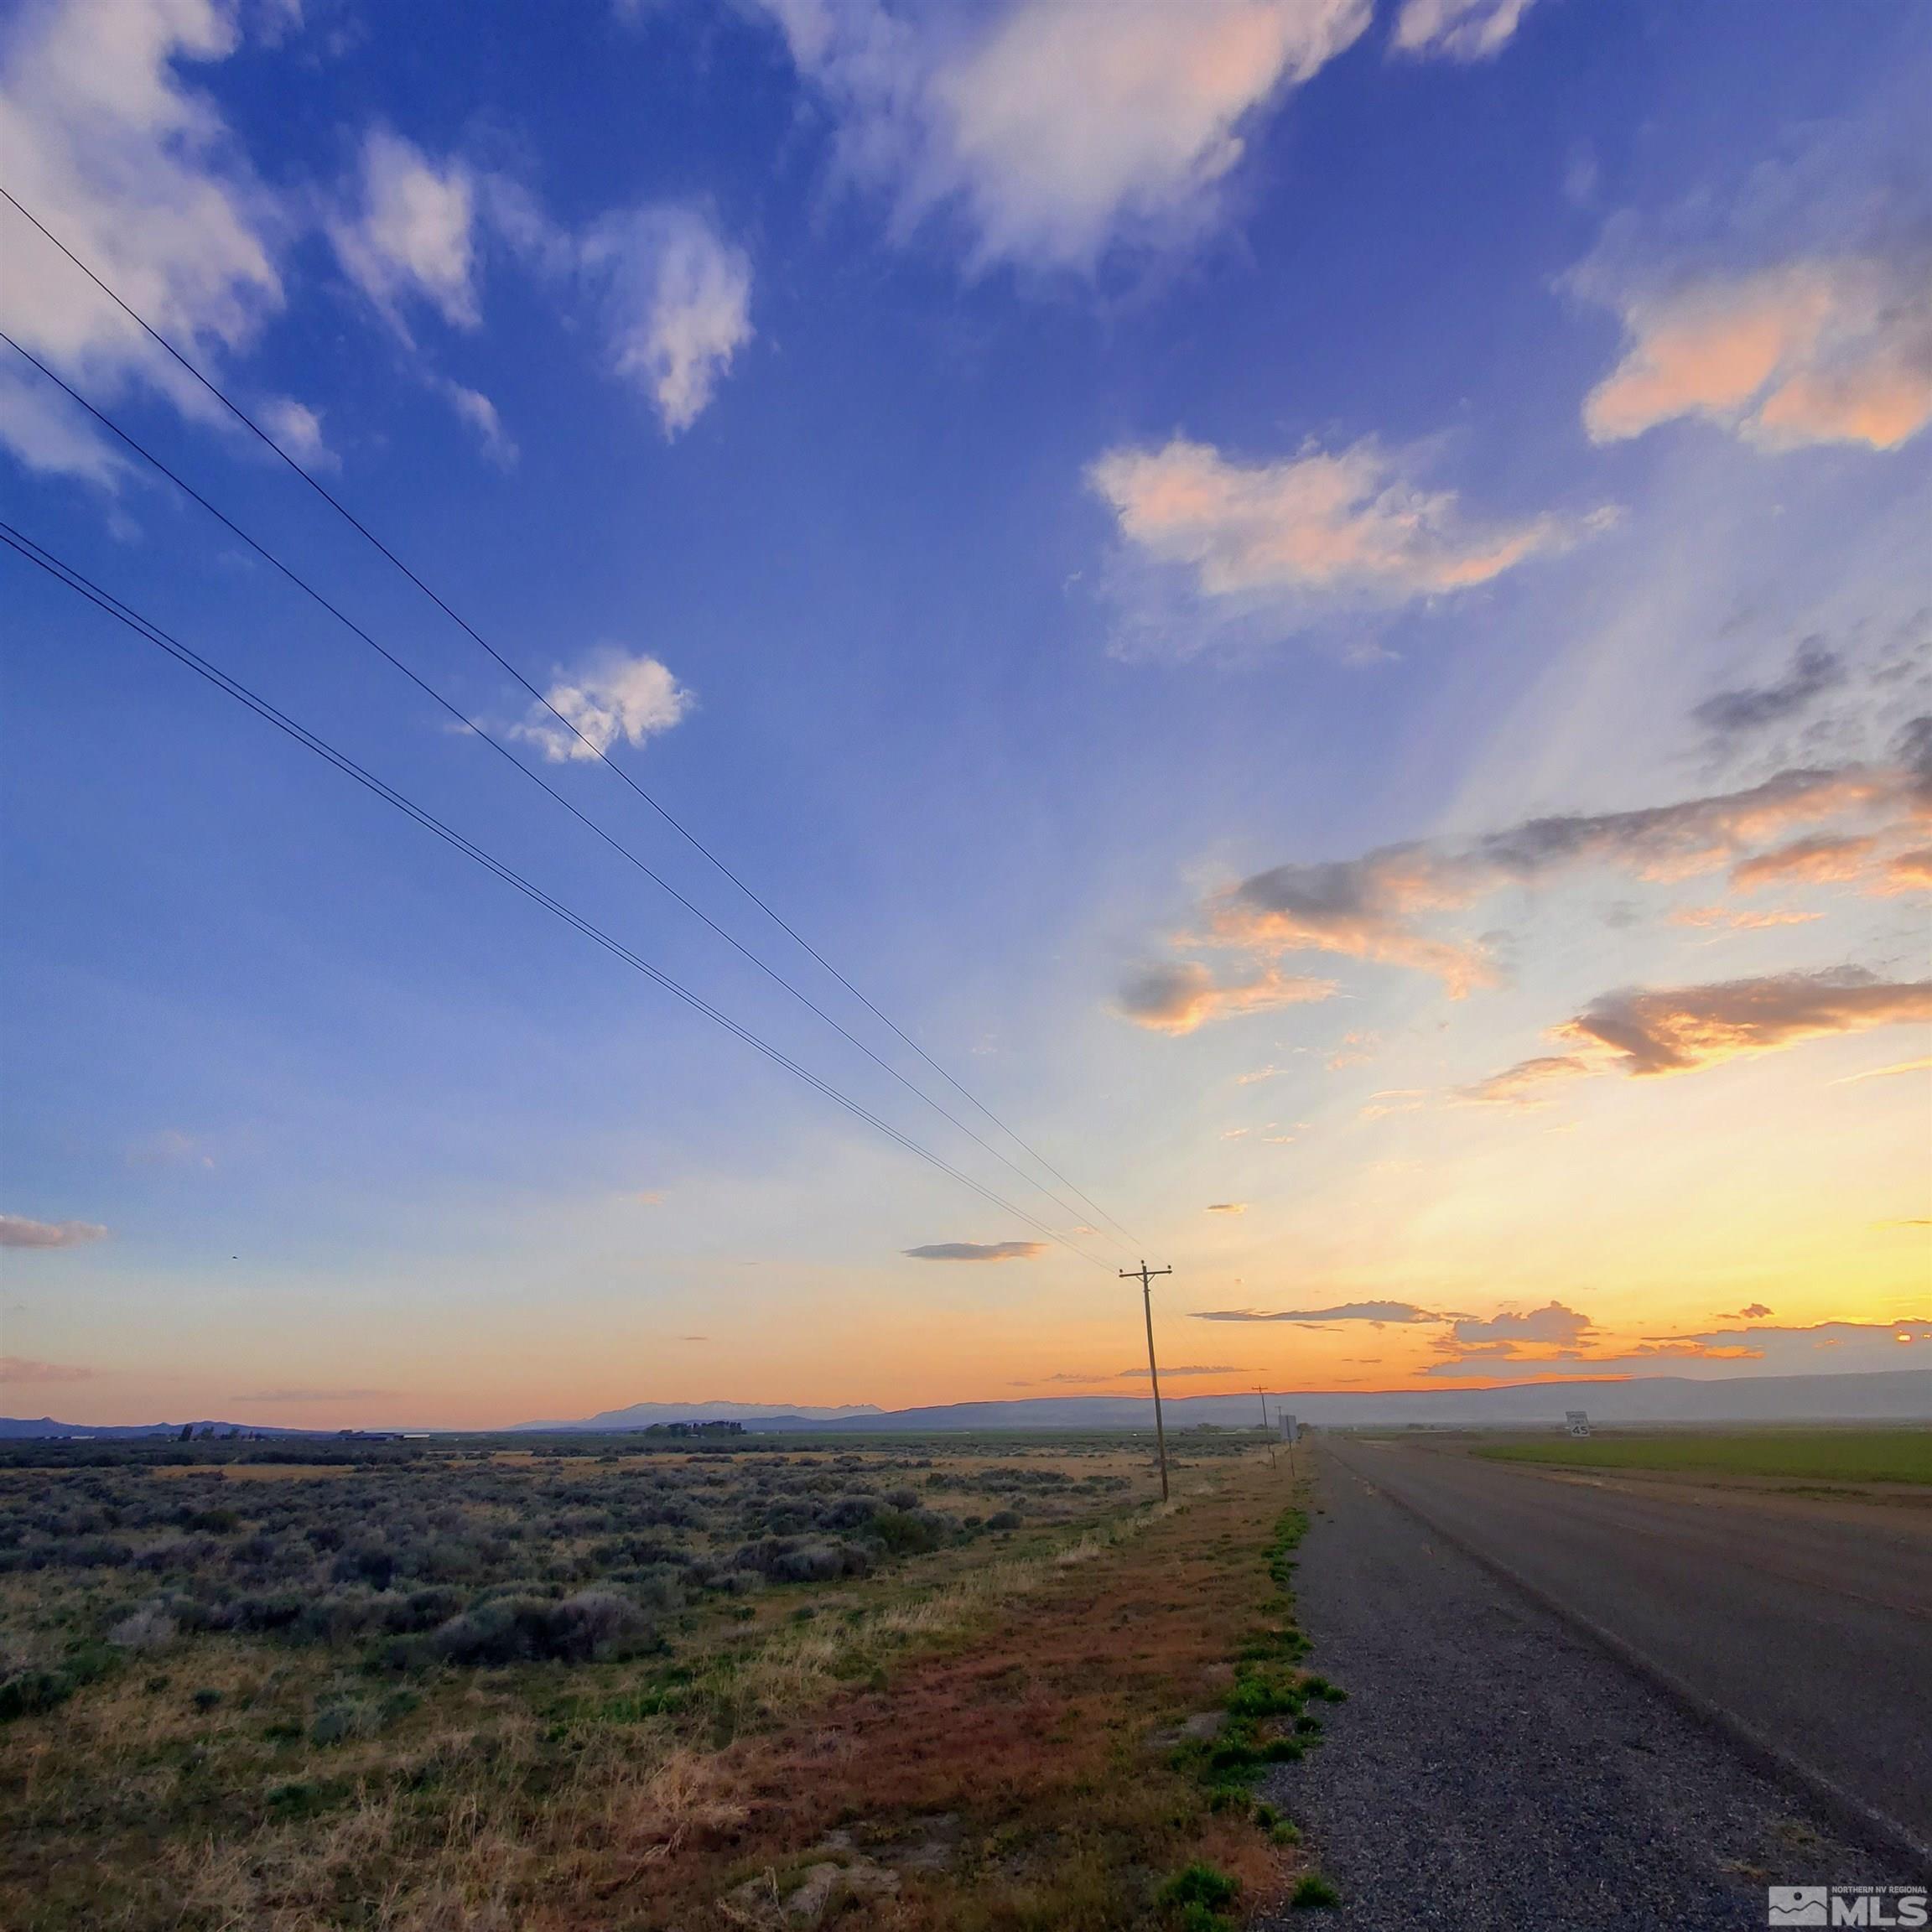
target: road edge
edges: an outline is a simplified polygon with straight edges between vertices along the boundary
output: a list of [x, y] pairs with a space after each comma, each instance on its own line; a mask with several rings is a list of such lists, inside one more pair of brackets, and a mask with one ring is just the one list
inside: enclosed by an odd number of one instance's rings
[[1916, 1877], [1932, 1883], [1932, 1849], [1904, 1827], [1791, 1754], [1737, 1713], [1700, 1692], [1655, 1659], [1530, 1580], [1512, 1566], [1476, 1546], [1415, 1504], [1381, 1483], [1325, 1441], [1322, 1452], [1469, 1560], [1601, 1648], [1627, 1669], [1653, 1683], [1697, 1721], [1722, 1737], [1762, 1772], [1819, 1805], [1852, 1835], [1903, 1859]]

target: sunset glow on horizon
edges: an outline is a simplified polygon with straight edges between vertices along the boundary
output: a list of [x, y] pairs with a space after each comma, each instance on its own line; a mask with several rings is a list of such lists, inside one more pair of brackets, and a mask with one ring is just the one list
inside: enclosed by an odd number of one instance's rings
[[[1932, 55], [1921, 13], [1709, 6], [1265, 0], [1215, 6], [902, 8], [879, 0], [504, 9], [493, 36], [439, 0], [400, 22], [337, 7], [24, 0], [1, 21], [0, 460], [6, 501], [0, 934], [0, 1411], [91, 1426], [205, 1418], [303, 1427], [496, 1427], [657, 1402], [885, 1407], [1146, 1392], [1138, 1263], [1172, 1265], [1152, 1293], [1166, 1396], [1481, 1389], [1526, 1382], [1932, 1372], [1932, 183], [1921, 122]], [[321, 758], [36, 565], [37, 545], [333, 749]], [[131, 321], [118, 294], [250, 415], [254, 436]], [[394, 550], [445, 611], [335, 514], [306, 476]]]

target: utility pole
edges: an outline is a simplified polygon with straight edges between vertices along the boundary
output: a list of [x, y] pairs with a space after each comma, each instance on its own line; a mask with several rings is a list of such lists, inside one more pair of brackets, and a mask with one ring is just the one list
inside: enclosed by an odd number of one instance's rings
[[1138, 1279], [1143, 1288], [1150, 1381], [1154, 1403], [1162, 1501], [1169, 1499], [1169, 1480], [1165, 1445], [1164, 1426], [1151, 1322], [1150, 1284], [1152, 1278], [1172, 1274], [1171, 1266], [1150, 1270], [1143, 1259], [1138, 1270], [1118, 1270], [1121, 1279]]
[[1262, 1425], [1265, 1437], [1267, 1441], [1271, 1468], [1276, 1466], [1270, 1430], [1266, 1398], [1265, 1385], [1257, 1385], [1256, 1391], [1260, 1397]]

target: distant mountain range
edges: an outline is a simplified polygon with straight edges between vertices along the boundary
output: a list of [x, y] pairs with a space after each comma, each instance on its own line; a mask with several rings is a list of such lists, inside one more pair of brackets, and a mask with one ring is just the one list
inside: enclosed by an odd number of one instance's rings
[[[1710, 1379], [1656, 1377], [1519, 1384], [1483, 1389], [1452, 1389], [1346, 1393], [1269, 1392], [1270, 1416], [1284, 1410], [1318, 1427], [1400, 1425], [1560, 1425], [1567, 1409], [1577, 1408], [1603, 1422], [1932, 1421], [1932, 1378], [1919, 1370], [1831, 1375]], [[797, 1412], [745, 1419], [747, 1429], [854, 1431], [1152, 1427], [1152, 1400], [1143, 1396], [1031, 1398], [882, 1412], [834, 1423], [818, 1422]], [[1170, 1427], [1244, 1426], [1259, 1422], [1259, 1396], [1181, 1397], [1163, 1402]]]
[[[1836, 1421], [1932, 1423], [1932, 1378], [1919, 1369], [1850, 1374], [1709, 1379], [1659, 1377], [1524, 1384], [1483, 1389], [1452, 1389], [1351, 1393], [1270, 1392], [1270, 1417], [1285, 1410], [1313, 1426], [1554, 1426], [1572, 1408], [1609, 1424]], [[1031, 1398], [884, 1411], [874, 1405], [791, 1408], [730, 1402], [641, 1403], [579, 1420], [527, 1423], [510, 1432], [616, 1432], [677, 1420], [736, 1420], [761, 1432], [858, 1433], [1152, 1427], [1152, 1404], [1146, 1397], [1109, 1396]], [[1259, 1421], [1257, 1396], [1178, 1397], [1163, 1405], [1170, 1426], [1242, 1426]], [[40, 1420], [0, 1419], [0, 1438], [73, 1436], [111, 1439], [179, 1434], [179, 1422], [111, 1427]], [[214, 1423], [218, 1434], [238, 1426], [249, 1435], [330, 1436], [340, 1432]]]
[[877, 1405], [794, 1407], [790, 1405], [715, 1400], [694, 1403], [638, 1403], [580, 1420], [548, 1420], [515, 1425], [512, 1431], [575, 1430], [613, 1431], [646, 1427], [654, 1423], [696, 1420], [748, 1420], [780, 1414], [815, 1422], [882, 1415]]

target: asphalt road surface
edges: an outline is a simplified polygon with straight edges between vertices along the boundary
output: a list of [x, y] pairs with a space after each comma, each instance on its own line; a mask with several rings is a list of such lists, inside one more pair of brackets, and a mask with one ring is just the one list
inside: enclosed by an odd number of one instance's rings
[[1445, 1530], [1654, 1660], [1701, 1698], [1726, 1709], [1858, 1800], [1923, 1839], [1932, 1750], [1932, 1538], [1914, 1512], [1789, 1497], [1567, 1479], [1435, 1450], [1353, 1442], [1320, 1452], [1317, 1518], [1301, 1552], [1295, 1595], [1320, 1669], [1349, 1690], [1349, 1702], [1330, 1708], [1325, 1747], [1273, 1775], [1267, 1793], [1298, 1821], [1344, 1902], [1328, 1923], [1379, 1931], [1721, 1932], [1766, 1925], [1768, 1884], [1905, 1883], [1923, 1876], [1910, 1862], [1759, 1764], [1661, 1688], [1447, 1540]]

